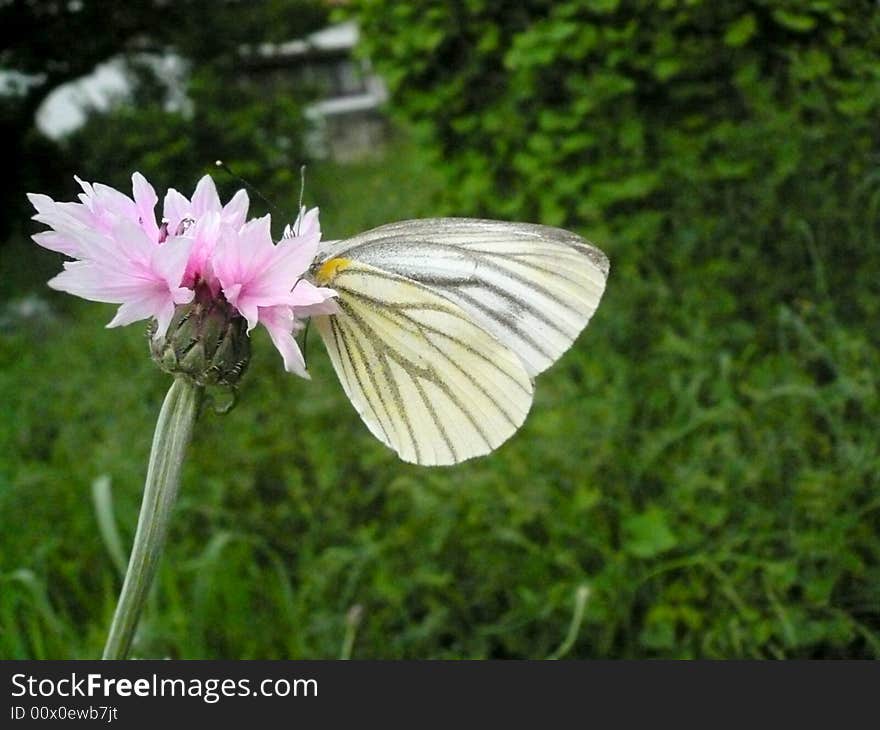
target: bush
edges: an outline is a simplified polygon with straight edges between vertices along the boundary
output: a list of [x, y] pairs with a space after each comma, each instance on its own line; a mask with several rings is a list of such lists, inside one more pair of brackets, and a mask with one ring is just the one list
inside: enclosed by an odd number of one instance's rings
[[637, 240], [694, 217], [696, 206], [716, 217], [727, 205], [748, 208], [751, 216], [775, 216], [799, 187], [816, 179], [829, 188], [858, 181], [877, 164], [876, 121], [880, 113], [880, 19], [871, 0], [743, 0], [719, 3], [708, 0], [598, 0], [594, 2], [530, 0], [511, 6], [498, 0], [404, 3], [365, 1], [354, 4], [365, 35], [364, 48], [388, 78], [397, 107], [433, 146], [450, 180], [450, 206], [463, 213], [484, 213], [614, 232], [614, 240]]

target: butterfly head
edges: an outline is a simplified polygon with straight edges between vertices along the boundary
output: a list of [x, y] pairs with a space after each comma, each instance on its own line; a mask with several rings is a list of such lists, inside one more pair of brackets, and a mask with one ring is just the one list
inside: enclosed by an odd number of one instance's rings
[[324, 286], [330, 283], [339, 273], [347, 268], [351, 265], [351, 260], [341, 257], [335, 257], [327, 260], [320, 264], [315, 273], [315, 280], [319, 285]]

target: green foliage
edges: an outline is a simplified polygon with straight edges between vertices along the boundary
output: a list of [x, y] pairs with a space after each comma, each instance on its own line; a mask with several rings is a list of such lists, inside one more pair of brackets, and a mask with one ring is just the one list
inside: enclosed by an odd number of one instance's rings
[[[619, 429], [598, 430], [579, 479], [597, 489], [597, 503], [617, 507], [612, 535], [585, 537], [608, 545], [596, 580], [614, 595], [603, 614], [602, 591], [596, 593], [587, 616], [621, 630], [587, 647], [588, 653], [735, 656], [874, 654], [878, 619], [876, 516], [876, 446], [870, 430], [877, 337], [863, 326], [876, 312], [880, 135], [880, 16], [867, 0], [792, 2], [760, 0], [719, 3], [699, 0], [503, 3], [492, 1], [397, 3], [365, 0], [353, 8], [364, 29], [365, 51], [390, 81], [396, 113], [413, 124], [447, 181], [446, 210], [572, 226], [601, 244], [613, 260], [609, 293], [589, 334], [595, 361], [616, 361], [617, 380], [594, 386], [621, 420]], [[609, 441], [619, 463], [602, 471], [602, 445]], [[643, 580], [630, 572], [642, 560]]]
[[[184, 476], [180, 505], [136, 655], [154, 657], [335, 657], [342, 649], [350, 607], [364, 608], [352, 653], [354, 657], [542, 657], [552, 654], [567, 633], [578, 587], [590, 586], [583, 624], [567, 657], [825, 657], [879, 655], [880, 511], [877, 398], [880, 355], [862, 326], [846, 325], [824, 287], [829, 271], [821, 260], [812, 261], [816, 296], [784, 305], [777, 290], [751, 291], [743, 301], [718, 285], [728, 269], [752, 264], [709, 260], [695, 269], [681, 256], [665, 263], [666, 275], [616, 277], [592, 326], [567, 356], [539, 380], [535, 407], [522, 431], [495, 455], [449, 469], [430, 470], [403, 464], [372, 438], [349, 406], [316, 339], [309, 344], [311, 383], [283, 374], [277, 354], [259, 331], [239, 406], [225, 417], [204, 412]], [[103, 330], [113, 308], [57, 297], [69, 310], [41, 329], [8, 331], [0, 339], [0, 536], [0, 657], [88, 657], [99, 653], [120, 584], [108, 538], [107, 515], [93, 512], [91, 494], [96, 476], [110, 475], [116, 524], [127, 548], [133, 534], [152, 426], [168, 380], [150, 364], [139, 328]], [[326, 205], [325, 227], [331, 239], [387, 220], [428, 214], [438, 189], [419, 154], [398, 146], [392, 159], [353, 167], [317, 166], [311, 193]], [[855, 284], [860, 307], [878, 309], [877, 291]]]
[[740, 0], [720, 3], [707, 0], [637, 0], [598, 2], [532, 0], [511, 6], [498, 0], [399, 3], [364, 0], [353, 5], [366, 34], [365, 50], [388, 78], [400, 114], [416, 124], [450, 180], [450, 205], [458, 212], [480, 212], [585, 227], [617, 241], [643, 241], [645, 226], [681, 225], [694, 215], [690, 201], [698, 197], [705, 210], [716, 210], [728, 201], [772, 215], [804, 180], [843, 174], [856, 181], [877, 163], [876, 119], [880, 116], [880, 16], [871, 0], [816, 0], [794, 3], [783, 0]]

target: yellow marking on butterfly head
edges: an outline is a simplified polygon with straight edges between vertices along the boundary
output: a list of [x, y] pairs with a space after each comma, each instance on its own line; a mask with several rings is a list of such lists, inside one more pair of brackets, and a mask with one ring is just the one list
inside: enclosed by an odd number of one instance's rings
[[346, 258], [338, 257], [329, 259], [320, 266], [315, 275], [317, 283], [321, 285], [325, 285], [332, 281], [336, 276], [340, 272], [347, 268], [351, 265], [351, 261]]

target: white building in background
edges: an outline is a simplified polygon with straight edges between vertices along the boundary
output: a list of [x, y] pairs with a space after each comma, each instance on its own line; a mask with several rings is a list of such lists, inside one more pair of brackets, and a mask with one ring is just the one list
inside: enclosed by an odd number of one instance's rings
[[301, 39], [279, 44], [262, 44], [243, 56], [246, 73], [258, 73], [268, 76], [267, 83], [277, 92], [284, 93], [285, 87], [293, 87], [299, 94], [304, 90], [312, 93], [314, 100], [305, 108], [305, 116], [312, 125], [306, 140], [308, 151], [316, 157], [327, 157], [340, 161], [351, 161], [369, 156], [382, 146], [388, 134], [387, 119], [380, 109], [388, 97], [386, 85], [372, 70], [368, 61], [355, 56], [354, 51], [360, 33], [355, 22], [351, 21], [327, 27]]
[[[388, 97], [385, 83], [371, 71], [369, 62], [353, 55], [360, 34], [356, 22], [345, 22], [322, 29], [304, 38], [278, 44], [263, 44], [251, 49], [242, 49], [242, 72], [256, 78], [277, 93], [292, 93], [298, 98], [307, 92], [314, 100], [305, 108], [305, 115], [311, 126], [305, 142], [311, 155], [345, 162], [367, 157], [383, 145], [388, 133], [387, 119], [380, 109]], [[37, 124], [50, 137], [59, 138], [81, 126], [92, 109], [105, 110], [117, 101], [125, 99], [130, 89], [122, 60], [116, 59], [98, 66], [92, 74], [56, 89], [38, 111]], [[157, 69], [169, 88], [169, 107], [186, 109], [185, 87], [186, 65], [178, 56], [170, 56], [154, 59]]]
[[[36, 123], [41, 132], [52, 139], [59, 139], [81, 127], [91, 111], [105, 111], [129, 98], [131, 87], [124, 58], [116, 57], [96, 66], [92, 73], [60, 86], [49, 94], [37, 112]], [[167, 89], [167, 106], [169, 110], [187, 109], [189, 103], [185, 93], [187, 67], [184, 60], [172, 53], [163, 56], [143, 55], [139, 59], [150, 64]]]
[[121, 60], [115, 59], [99, 65], [90, 75], [60, 86], [50, 93], [37, 111], [36, 124], [40, 132], [53, 139], [59, 139], [81, 127], [91, 110], [107, 110], [116, 100], [126, 97], [130, 89]]

